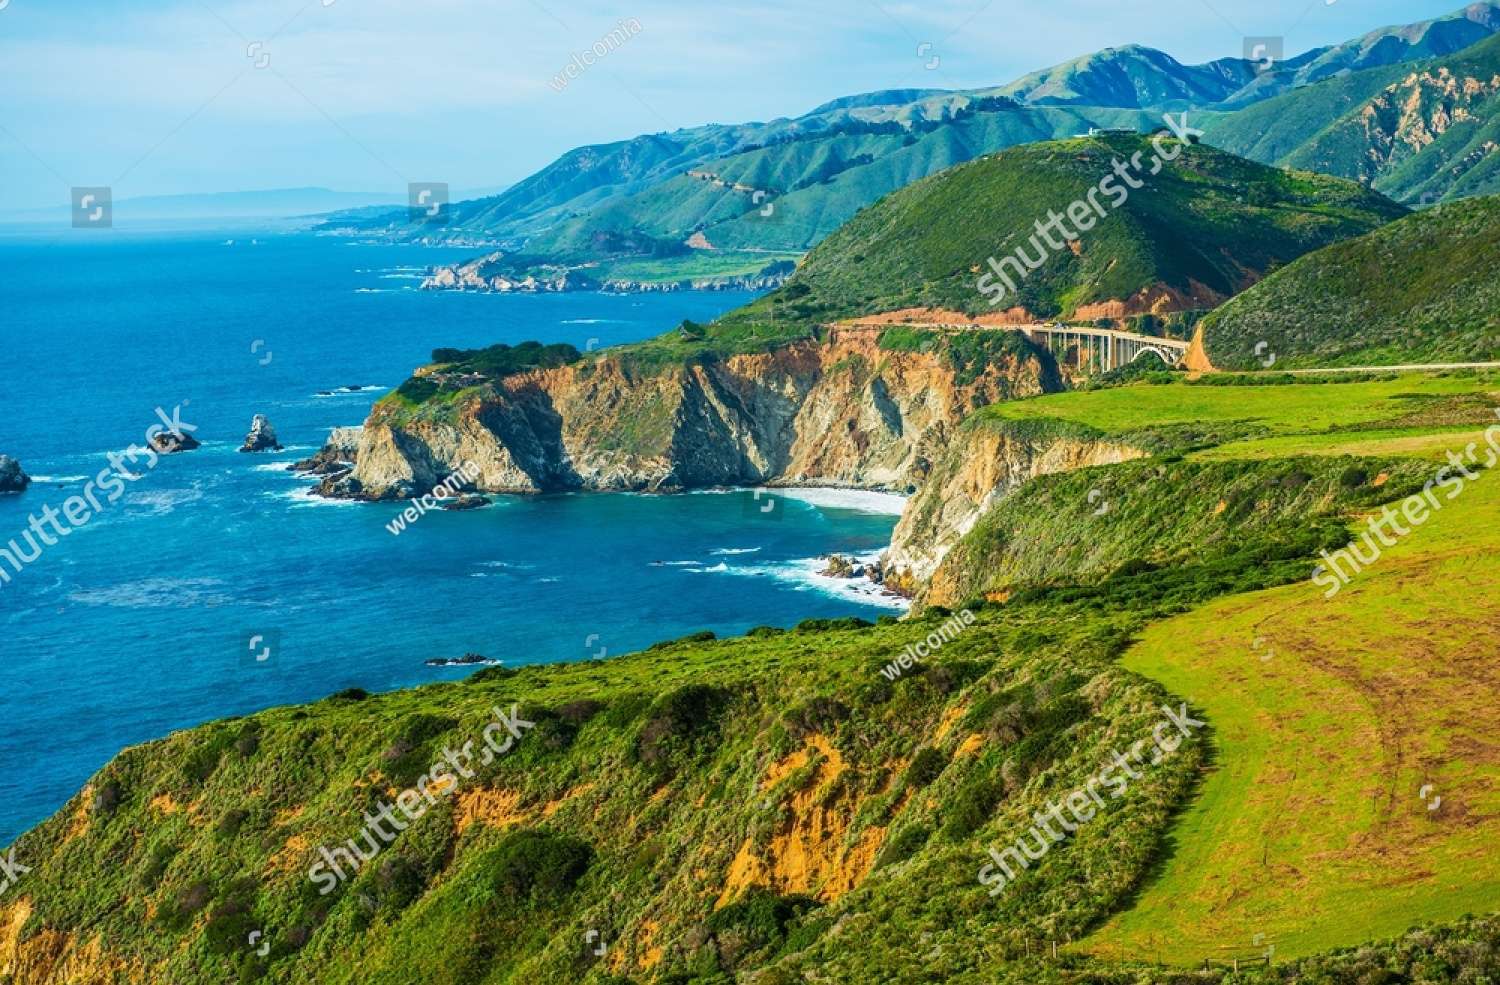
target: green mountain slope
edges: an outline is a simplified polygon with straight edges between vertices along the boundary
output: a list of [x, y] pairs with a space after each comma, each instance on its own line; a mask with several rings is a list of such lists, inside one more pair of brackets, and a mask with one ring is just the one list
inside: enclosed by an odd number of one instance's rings
[[[1162, 144], [1182, 151], [1177, 161], [1149, 176], [1152, 140], [1125, 135], [1101, 136], [1027, 145], [965, 164], [897, 191], [861, 213], [814, 249], [785, 288], [719, 321], [720, 331], [764, 321], [812, 323], [924, 305], [984, 315], [1020, 304], [1037, 317], [1074, 316], [1089, 306], [1119, 302], [1124, 309], [1161, 310], [1210, 307], [1305, 252], [1370, 230], [1405, 213], [1403, 207], [1347, 181], [1268, 168], [1201, 145]], [[982, 291], [997, 284], [986, 263], [1020, 248], [1035, 260], [1035, 223], [1067, 210], [1134, 155], [1140, 155], [1142, 188], [1069, 247], [1062, 243], [997, 308]], [[1093, 195], [1108, 209], [1111, 196]]]
[[1257, 77], [1256, 63], [1243, 59], [1228, 59], [1199, 66], [1186, 66], [1164, 52], [1139, 45], [1107, 48], [1028, 75], [996, 91], [1032, 105], [1075, 105], [1144, 108], [1184, 104], [1200, 107], [1225, 101]]
[[1387, 87], [1410, 74], [1412, 68], [1404, 63], [1348, 74], [1291, 92], [1234, 112], [1212, 116], [1203, 125], [1206, 142], [1237, 155], [1270, 164], [1281, 163], [1335, 122], [1360, 107]]
[[580, 261], [596, 255], [601, 238], [622, 238], [638, 232], [675, 245], [699, 232], [716, 249], [807, 250], [875, 199], [923, 177], [975, 158], [988, 150], [1085, 133], [1092, 127], [1147, 127], [1160, 118], [1129, 110], [1025, 109], [1008, 100], [990, 98], [963, 106], [943, 123], [904, 128], [891, 122], [876, 132], [836, 133], [753, 150], [718, 160], [602, 206], [529, 240], [526, 251]]
[[1311, 86], [1227, 116], [1215, 118], [1205, 125], [1208, 142], [1254, 159], [1362, 180], [1401, 201], [1416, 204], [1500, 192], [1500, 37], [1492, 36], [1459, 53], [1412, 64], [1373, 69]]
[[1259, 369], [1264, 364], [1255, 347], [1276, 355], [1277, 366], [1297, 367], [1500, 360], [1500, 240], [1500, 197], [1453, 202], [1411, 216], [1359, 238], [1334, 245], [1298, 260], [1208, 316], [1202, 324], [1206, 350], [1214, 365], [1228, 369]]

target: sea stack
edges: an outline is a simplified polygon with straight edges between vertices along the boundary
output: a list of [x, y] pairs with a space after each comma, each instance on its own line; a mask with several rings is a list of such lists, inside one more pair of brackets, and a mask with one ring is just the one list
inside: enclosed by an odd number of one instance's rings
[[270, 450], [279, 452], [283, 448], [278, 442], [274, 428], [266, 416], [258, 414], [253, 417], [251, 429], [246, 438], [243, 445], [239, 450], [243, 453], [250, 453]]
[[19, 462], [10, 456], [0, 455], [0, 495], [21, 493], [29, 486], [31, 479], [22, 469]]
[[185, 431], [180, 433], [169, 430], [164, 430], [150, 437], [149, 442], [152, 448], [160, 454], [174, 454], [194, 450], [201, 446], [201, 442]]
[[323, 448], [313, 456], [289, 465], [288, 469], [295, 472], [327, 476], [341, 476], [351, 472], [357, 457], [358, 449], [363, 432], [363, 426], [334, 428]]

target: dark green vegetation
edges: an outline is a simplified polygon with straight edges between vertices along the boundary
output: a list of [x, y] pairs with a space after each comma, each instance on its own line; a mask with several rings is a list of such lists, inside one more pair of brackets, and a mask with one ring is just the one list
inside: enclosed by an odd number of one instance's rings
[[496, 376], [503, 376], [536, 368], [551, 368], [569, 364], [581, 358], [581, 354], [574, 346], [564, 343], [545, 345], [535, 341], [525, 341], [514, 346], [499, 344], [481, 349], [461, 350], [441, 347], [432, 352], [432, 363], [441, 364], [442, 372], [475, 373]]
[[[1058, 249], [1001, 306], [1022, 305], [1038, 316], [1069, 316], [1086, 304], [1131, 298], [1153, 286], [1201, 296], [1202, 307], [1242, 289], [1252, 279], [1308, 251], [1372, 229], [1404, 213], [1401, 207], [1350, 182], [1264, 167], [1201, 145], [1163, 144], [1181, 149], [1181, 156], [1151, 177], [1152, 142], [1144, 137], [1113, 135], [1028, 145], [963, 165], [909, 186], [868, 208], [814, 249], [785, 288], [721, 320], [723, 324], [790, 321], [810, 323], [915, 306], [934, 306], [981, 314], [993, 310], [975, 283], [988, 272], [985, 257], [1003, 258], [1020, 247], [1033, 257], [1034, 224], [1088, 196], [1118, 161], [1129, 162], [1139, 153], [1141, 187], [1078, 242], [1078, 252]], [[1110, 196], [1094, 194], [1108, 208]]]
[[1500, 38], [1488, 37], [1468, 48], [1422, 61], [1370, 69], [1303, 88], [1208, 123], [1206, 140], [1231, 152], [1262, 161], [1365, 181], [1397, 200], [1418, 206], [1461, 197], [1500, 193], [1500, 156], [1493, 151], [1500, 134]]
[[449, 400], [469, 387], [533, 369], [555, 368], [577, 362], [583, 356], [574, 346], [564, 343], [544, 345], [533, 340], [513, 346], [503, 343], [481, 349], [462, 350], [441, 347], [432, 352], [433, 365], [426, 374], [409, 378], [384, 403], [415, 408], [437, 398]]
[[1494, 197], [1447, 204], [1400, 220], [1361, 238], [1339, 243], [1299, 259], [1209, 315], [1203, 323], [1206, 348], [1213, 365], [1227, 369], [1260, 369], [1264, 362], [1255, 347], [1265, 341], [1263, 352], [1275, 353], [1277, 366], [1298, 367], [1500, 361], [1500, 199]]

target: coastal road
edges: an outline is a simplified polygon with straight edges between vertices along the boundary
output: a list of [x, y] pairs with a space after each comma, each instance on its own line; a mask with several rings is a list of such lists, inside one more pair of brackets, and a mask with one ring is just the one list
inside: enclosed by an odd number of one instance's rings
[[1335, 373], [1388, 372], [1413, 372], [1461, 369], [1500, 369], [1500, 362], [1467, 362], [1344, 367], [1279, 370], [1272, 369], [1259, 371], [1251, 371], [1248, 375], [1314, 375]]

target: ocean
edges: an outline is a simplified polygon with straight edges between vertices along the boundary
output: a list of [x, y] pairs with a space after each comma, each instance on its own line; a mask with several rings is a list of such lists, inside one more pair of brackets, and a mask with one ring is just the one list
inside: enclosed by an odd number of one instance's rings
[[[507, 665], [595, 659], [705, 629], [729, 636], [757, 626], [897, 611], [867, 585], [821, 579], [815, 558], [830, 552], [869, 556], [887, 544], [900, 504], [891, 497], [828, 490], [788, 494], [774, 511], [743, 490], [667, 496], [581, 494], [501, 499], [491, 508], [465, 513], [431, 512], [396, 537], [387, 528], [400, 506], [321, 502], [284, 465], [317, 449], [333, 426], [361, 424], [374, 401], [440, 348], [535, 340], [595, 347], [650, 337], [688, 318], [703, 322], [749, 299], [742, 293], [477, 295], [417, 291], [425, 267], [471, 256], [472, 250], [359, 244], [271, 229], [197, 229], [137, 233], [91, 230], [47, 238], [0, 232], [0, 320], [7, 358], [0, 452], [18, 457], [36, 482], [22, 496], [0, 497], [0, 547], [49, 506], [57, 510], [158, 419], [158, 408], [196, 427], [201, 449], [161, 459], [111, 505], [45, 550], [0, 587], [0, 622], [8, 647], [0, 668], [0, 846], [55, 811], [121, 748], [212, 719], [325, 696], [346, 687], [384, 690], [459, 678], [473, 667], [429, 667], [424, 661], [477, 653]], [[250, 456], [237, 451], [255, 413], [268, 415], [286, 451]]]

